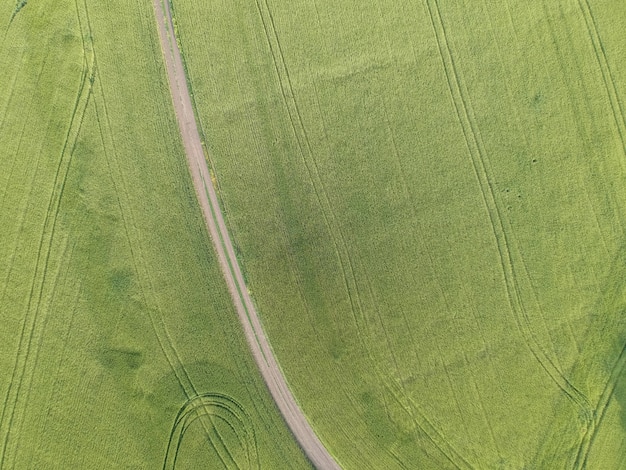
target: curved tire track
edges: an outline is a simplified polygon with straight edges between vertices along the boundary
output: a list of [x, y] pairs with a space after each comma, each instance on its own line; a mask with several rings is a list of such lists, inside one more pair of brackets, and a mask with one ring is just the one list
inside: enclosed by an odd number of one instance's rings
[[[171, 432], [164, 463], [163, 470], [175, 470], [179, 451], [186, 432], [195, 421], [203, 418], [211, 420], [220, 419], [225, 423], [226, 427], [230, 428], [237, 437], [246, 457], [246, 465], [240, 466], [233, 455], [229, 454], [228, 445], [222, 441], [218, 432], [206, 436], [215, 451], [221, 457], [219, 449], [226, 454], [236, 468], [244, 468], [260, 470], [257, 445], [254, 430], [250, 423], [250, 418], [243, 407], [229, 396], [218, 393], [207, 393], [195, 397], [187, 401], [181, 408], [176, 418]], [[225, 466], [231, 467], [222, 460]]]
[[235, 307], [253, 356], [268, 388], [284, 419], [306, 455], [317, 469], [341, 469], [320, 441], [304, 416], [289, 388], [271, 349], [248, 291], [240, 268], [219, 206], [216, 192], [213, 186], [197, 126], [180, 52], [175, 36], [171, 10], [168, 0], [154, 0], [154, 4], [159, 35], [175, 112], [196, 194], [208, 229], [214, 244], [220, 267], [223, 273]]

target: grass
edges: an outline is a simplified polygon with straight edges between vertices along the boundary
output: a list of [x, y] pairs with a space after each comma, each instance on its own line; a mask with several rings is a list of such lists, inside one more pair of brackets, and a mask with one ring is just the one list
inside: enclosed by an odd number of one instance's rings
[[248, 467], [279, 468], [288, 461], [290, 468], [310, 468], [272, 402], [251, 358], [215, 258], [190, 181], [169, 96], [151, 3], [64, 1], [0, 5], [0, 157], [0, 367], [0, 468], [174, 468], [191, 468]]
[[332, 2], [204, 2], [173, 0], [179, 37], [216, 179], [250, 287], [286, 377], [320, 437], [344, 468], [621, 468], [625, 451], [623, 373], [625, 340], [624, 241], [626, 134], [626, 65], [621, 56], [626, 8], [611, 1], [541, 2], [448, 2], [424, 1]]

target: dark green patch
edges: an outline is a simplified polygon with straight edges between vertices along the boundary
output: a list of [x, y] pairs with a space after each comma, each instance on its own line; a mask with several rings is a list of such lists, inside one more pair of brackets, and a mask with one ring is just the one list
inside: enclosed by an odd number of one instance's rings
[[110, 284], [113, 290], [118, 293], [124, 293], [128, 291], [132, 284], [132, 279], [133, 275], [130, 269], [126, 268], [114, 270], [111, 274], [109, 278]]
[[537, 91], [539, 92], [536, 92], [532, 99], [531, 105], [533, 109], [537, 112], [539, 112], [542, 110], [545, 99], [541, 91]]
[[22, 0], [17, 3], [14, 11], [12, 14], [10, 21], [10, 23], [11, 23], [17, 14], [26, 6], [27, 2], [27, 0]]
[[108, 369], [114, 370], [119, 372], [123, 372], [136, 370], [141, 366], [144, 361], [143, 353], [142, 352], [130, 349], [107, 348], [101, 350], [99, 354], [99, 362]]
[[375, 439], [386, 447], [392, 444], [396, 439], [399, 434], [398, 430], [392, 425], [392, 422], [386, 411], [383, 403], [371, 392], [363, 392], [359, 398], [364, 410], [364, 419], [368, 429]]
[[333, 336], [329, 343], [329, 351], [333, 359], [337, 360], [341, 359], [344, 355], [346, 351], [346, 345], [345, 340], [337, 336]]

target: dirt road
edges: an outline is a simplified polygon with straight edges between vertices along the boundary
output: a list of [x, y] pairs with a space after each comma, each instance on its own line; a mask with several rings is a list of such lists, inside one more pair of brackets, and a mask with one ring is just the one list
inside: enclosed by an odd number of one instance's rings
[[287, 424], [307, 456], [317, 469], [340, 469], [338, 465], [319, 440], [297, 404], [289, 388], [273, 354], [246, 286], [218, 202], [216, 192], [213, 186], [197, 126], [180, 52], [175, 38], [171, 11], [168, 1], [154, 0], [155, 12], [173, 103], [197, 197], [218, 256], [218, 260], [254, 358], [274, 400]]

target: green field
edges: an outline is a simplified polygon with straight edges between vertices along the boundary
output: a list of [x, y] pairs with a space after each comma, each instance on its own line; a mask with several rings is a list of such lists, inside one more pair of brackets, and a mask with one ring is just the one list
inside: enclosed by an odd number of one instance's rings
[[0, 6], [0, 169], [0, 421], [0, 469], [118, 469], [279, 468], [310, 468], [271, 400], [250, 355], [216, 261], [192, 187], [173, 112], [151, 2], [60, 0], [53, 1], [3, 2]]
[[626, 115], [626, 3], [617, 0], [393, 1], [173, 1], [176, 24], [206, 144], [241, 261], [273, 347], [295, 394], [323, 442], [345, 468], [617, 469], [626, 466], [626, 386], [622, 373], [626, 359], [626, 244]]

